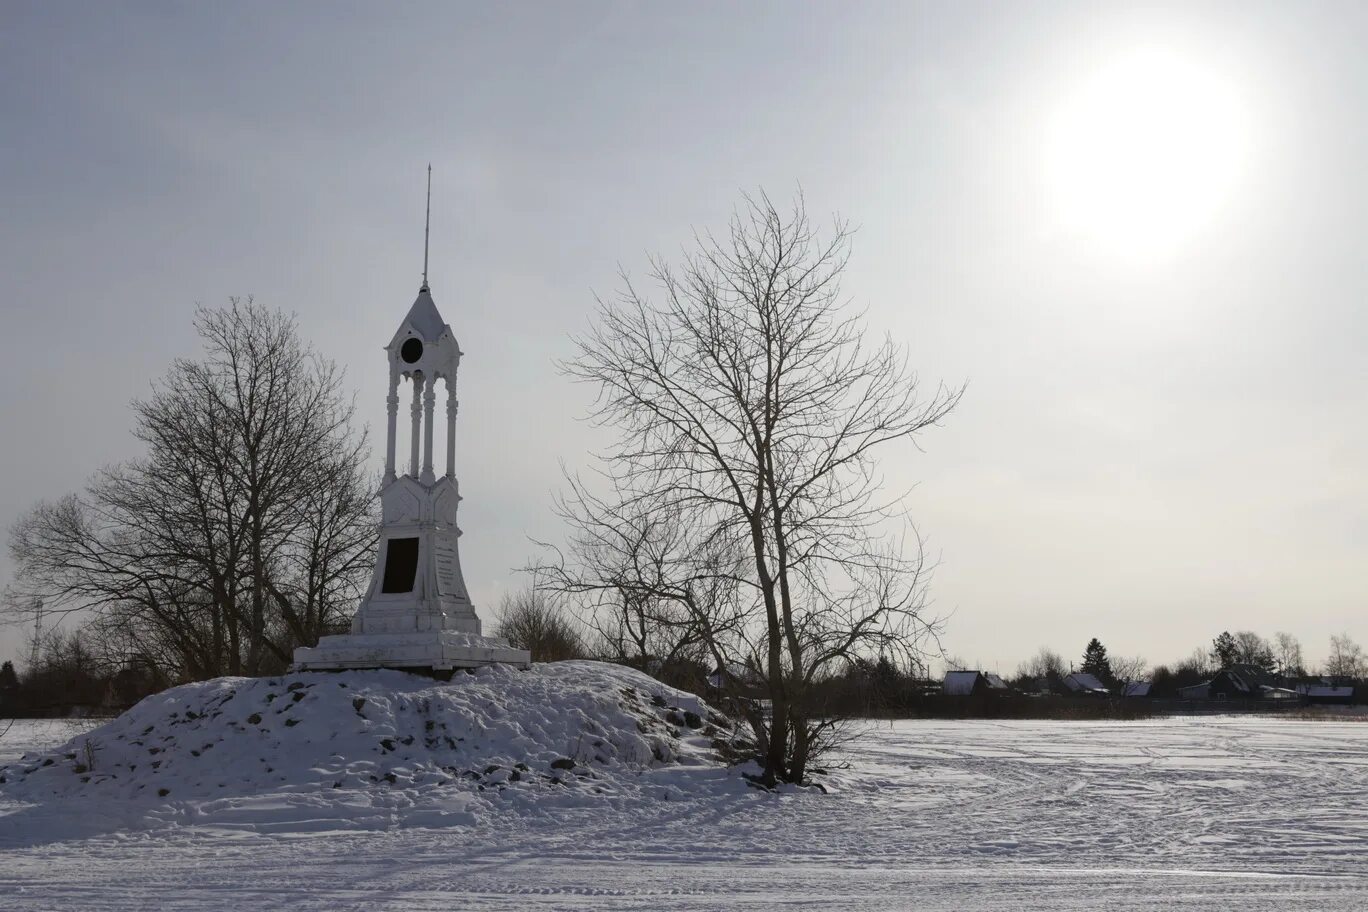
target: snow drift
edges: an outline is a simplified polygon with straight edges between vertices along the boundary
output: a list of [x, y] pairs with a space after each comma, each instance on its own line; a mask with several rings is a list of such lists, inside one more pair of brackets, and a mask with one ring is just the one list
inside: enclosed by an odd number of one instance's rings
[[185, 685], [148, 698], [115, 720], [51, 750], [0, 768], [0, 796], [48, 808], [45, 816], [94, 815], [117, 827], [188, 823], [274, 829], [343, 829], [478, 823], [494, 813], [535, 812], [557, 807], [667, 798], [701, 790], [744, 789], [744, 783], [727, 761], [741, 745], [733, 723], [699, 699], [630, 669], [593, 661], [536, 665], [528, 672], [492, 665], [446, 683], [398, 671], [299, 673], [269, 679], [225, 678]]

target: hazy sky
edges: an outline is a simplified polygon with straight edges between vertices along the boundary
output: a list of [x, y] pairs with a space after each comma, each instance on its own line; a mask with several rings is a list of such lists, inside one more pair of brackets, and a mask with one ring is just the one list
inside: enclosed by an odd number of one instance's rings
[[[1339, 630], [1368, 642], [1368, 358], [1368, 225], [1368, 6], [1355, 2], [1152, 6], [999, 3], [85, 4], [4, 0], [0, 17], [0, 520], [7, 527], [36, 500], [74, 491], [99, 466], [135, 455], [128, 404], [179, 355], [195, 353], [192, 308], [242, 294], [297, 313], [303, 334], [348, 369], [365, 421], [384, 433], [385, 345], [415, 296], [421, 267], [424, 166], [434, 164], [432, 292], [464, 347], [459, 441], [464, 572], [484, 618], [539, 540], [561, 535], [549, 508], [562, 463], [579, 467], [597, 440], [581, 420], [591, 395], [554, 369], [620, 266], [639, 275], [650, 251], [674, 256], [695, 228], [723, 226], [741, 192], [761, 187], [782, 200], [801, 184], [813, 216], [838, 212], [859, 228], [845, 286], [878, 331], [904, 341], [926, 380], [969, 381], [969, 392], [947, 426], [883, 457], [891, 485], [917, 485], [909, 505], [941, 561], [932, 592], [953, 654], [1005, 671], [1044, 644], [1076, 660], [1091, 635], [1117, 653], [1172, 661], [1228, 628], [1297, 633], [1315, 663]], [[26, 631], [0, 630], [0, 656], [18, 656]]]

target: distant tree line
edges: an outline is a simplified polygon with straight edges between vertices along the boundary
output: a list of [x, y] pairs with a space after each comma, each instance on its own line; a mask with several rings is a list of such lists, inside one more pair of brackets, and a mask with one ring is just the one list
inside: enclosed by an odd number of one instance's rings
[[1146, 681], [1151, 684], [1151, 693], [1158, 696], [1175, 696], [1178, 689], [1207, 681], [1219, 671], [1240, 667], [1251, 668], [1270, 679], [1291, 684], [1324, 678], [1351, 683], [1368, 677], [1368, 660], [1362, 648], [1346, 634], [1331, 636], [1329, 657], [1321, 667], [1310, 669], [1306, 666], [1300, 641], [1291, 633], [1277, 632], [1270, 640], [1250, 630], [1223, 631], [1213, 639], [1210, 646], [1197, 648], [1188, 657], [1170, 664], [1151, 667], [1143, 657], [1110, 657], [1106, 648], [1097, 637], [1088, 641], [1076, 665], [1046, 647], [1020, 665], [1009, 681], [1019, 689], [1048, 688], [1058, 691], [1069, 673], [1076, 671], [1093, 675], [1108, 688], [1118, 688], [1127, 683]]
[[38, 717], [113, 714], [131, 706], [144, 697], [162, 690], [171, 683], [158, 667], [135, 658], [116, 666], [109, 665], [90, 647], [81, 631], [68, 633], [59, 627], [44, 632], [29, 661], [20, 672], [10, 660], [0, 664], [0, 717]]
[[[531, 651], [534, 662], [592, 659], [635, 667], [672, 686], [701, 694], [722, 706], [763, 698], [762, 677], [756, 669], [736, 668], [721, 676], [703, 643], [682, 625], [662, 622], [643, 612], [606, 619], [600, 612], [585, 614], [558, 593], [533, 586], [505, 595], [494, 614], [493, 633]], [[1251, 667], [1286, 685], [1325, 678], [1348, 685], [1368, 678], [1368, 656], [1347, 634], [1331, 637], [1331, 653], [1322, 667], [1306, 669], [1299, 640], [1284, 632], [1266, 640], [1249, 631], [1224, 632], [1180, 662], [1150, 668], [1144, 658], [1111, 656], [1099, 638], [1090, 638], [1075, 663], [1044, 647], [1004, 680], [1018, 693], [1068, 693], [1063, 680], [1075, 670], [1091, 675], [1118, 694], [1127, 682], [1150, 681], [1152, 697], [1175, 698], [1179, 688], [1204, 682], [1223, 669]], [[68, 634], [59, 629], [48, 630], [33, 652], [37, 662], [18, 673], [9, 661], [0, 668], [0, 715], [63, 714], [76, 707], [86, 711], [118, 710], [174, 682], [159, 666], [138, 656], [111, 665], [88, 641], [88, 628]], [[870, 657], [856, 656], [813, 682], [811, 700], [831, 718], [927, 715], [1126, 717], [1145, 714], [1136, 706], [1129, 712], [1084, 701], [1059, 707], [958, 703], [941, 699], [941, 681], [925, 661], [902, 662], [885, 653]], [[967, 668], [968, 662], [949, 656], [947, 668]]]

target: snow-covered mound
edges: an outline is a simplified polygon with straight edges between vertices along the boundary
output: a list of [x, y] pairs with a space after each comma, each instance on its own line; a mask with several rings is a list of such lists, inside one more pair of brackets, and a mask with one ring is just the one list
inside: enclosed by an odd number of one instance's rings
[[493, 665], [445, 683], [397, 671], [302, 673], [267, 679], [229, 678], [182, 686], [146, 699], [117, 719], [52, 750], [0, 768], [0, 797], [115, 817], [119, 826], [193, 823], [314, 829], [476, 823], [490, 814], [685, 794], [700, 789], [745, 789], [735, 769], [728, 766], [738, 744], [733, 724], [694, 695], [673, 689], [635, 670], [597, 662], [564, 662], [520, 671]]

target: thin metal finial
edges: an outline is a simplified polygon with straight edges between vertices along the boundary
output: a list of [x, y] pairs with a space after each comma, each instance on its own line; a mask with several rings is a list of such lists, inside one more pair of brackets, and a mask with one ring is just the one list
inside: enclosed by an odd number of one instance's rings
[[427, 193], [427, 200], [425, 222], [424, 261], [422, 286], [420, 290], [429, 291], [428, 278], [430, 223], [431, 177], [432, 169], [430, 162], [428, 166]]

